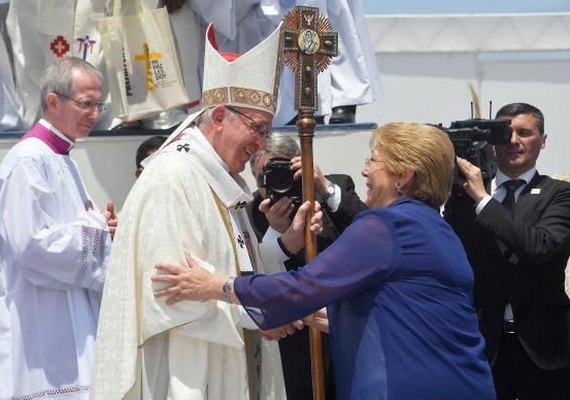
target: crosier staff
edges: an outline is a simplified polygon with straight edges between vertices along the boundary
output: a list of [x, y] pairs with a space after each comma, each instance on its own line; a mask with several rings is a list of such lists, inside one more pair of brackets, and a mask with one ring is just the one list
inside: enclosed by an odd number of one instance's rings
[[[299, 111], [296, 124], [301, 147], [303, 195], [304, 201], [314, 202], [313, 149], [312, 141], [314, 136], [314, 128], [316, 124], [314, 113], [318, 108], [317, 75], [329, 66], [332, 58], [338, 54], [338, 37], [327, 18], [319, 14], [318, 8], [312, 7], [298, 6], [284, 16], [283, 23], [282, 47], [284, 52], [283, 63], [295, 71], [295, 109]], [[324, 399], [324, 376], [322, 338], [320, 331], [311, 327], [310, 332], [311, 366], [313, 399], [318, 400]], [[315, 256], [317, 248], [315, 235], [310, 231], [310, 224], [306, 224], [305, 231], [305, 253], [307, 263]], [[311, 207], [306, 221], [310, 221], [314, 213]]]

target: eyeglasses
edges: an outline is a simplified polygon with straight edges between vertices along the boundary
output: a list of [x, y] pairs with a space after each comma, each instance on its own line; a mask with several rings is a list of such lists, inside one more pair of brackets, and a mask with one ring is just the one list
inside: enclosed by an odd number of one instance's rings
[[254, 132], [258, 135], [266, 140], [270, 140], [272, 133], [267, 124], [263, 122], [256, 120], [242, 112], [232, 106], [226, 105], [225, 107], [232, 112], [239, 116], [244, 117], [249, 121], [246, 125]]
[[370, 167], [371, 164], [380, 163], [385, 162], [382, 160], [376, 160], [371, 157], [366, 157], [364, 163], [366, 167]]
[[82, 101], [76, 100], [74, 99], [57, 92], [52, 92], [59, 96], [65, 99], [69, 100], [73, 102], [80, 108], [84, 110], [91, 110], [95, 109], [100, 113], [106, 110], [107, 108], [107, 104], [105, 103], [100, 102]]

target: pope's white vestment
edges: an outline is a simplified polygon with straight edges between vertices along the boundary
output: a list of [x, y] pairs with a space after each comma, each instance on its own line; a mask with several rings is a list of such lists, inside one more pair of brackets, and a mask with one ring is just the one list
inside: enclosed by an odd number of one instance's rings
[[[99, 307], [105, 272], [105, 263], [110, 251], [110, 239], [105, 218], [98, 210], [85, 211], [85, 203], [88, 197], [76, 165], [68, 155], [57, 153], [38, 137], [29, 137], [17, 143], [5, 157], [0, 168], [0, 346], [0, 399], [89, 399], [88, 395]], [[48, 136], [54, 134], [38, 124], [34, 129]]]
[[157, 273], [154, 267], [158, 262], [185, 264], [185, 254], [191, 254], [198, 263], [211, 271], [235, 276], [239, 270], [257, 268], [262, 271], [255, 234], [248, 238], [249, 223], [243, 205], [252, 197], [243, 179], [227, 172], [227, 166], [196, 127], [184, 130], [182, 136], [160, 151], [144, 170], [132, 189], [124, 205], [115, 238], [102, 304], [92, 385], [91, 399], [206, 399], [210, 400], [283, 399], [285, 394], [278, 348], [275, 342], [262, 341], [261, 391], [250, 397], [248, 393], [248, 380], [244, 327], [256, 328], [241, 306], [220, 301], [183, 301], [167, 306], [164, 298], [155, 298], [152, 293], [160, 287], [150, 281], [151, 276]]

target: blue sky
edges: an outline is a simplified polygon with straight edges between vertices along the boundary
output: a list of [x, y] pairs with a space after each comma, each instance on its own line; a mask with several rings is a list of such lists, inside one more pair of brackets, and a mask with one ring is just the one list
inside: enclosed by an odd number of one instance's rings
[[432, 14], [451, 13], [516, 13], [539, 12], [570, 12], [570, 0], [361, 0], [366, 14], [421, 14], [428, 13]]

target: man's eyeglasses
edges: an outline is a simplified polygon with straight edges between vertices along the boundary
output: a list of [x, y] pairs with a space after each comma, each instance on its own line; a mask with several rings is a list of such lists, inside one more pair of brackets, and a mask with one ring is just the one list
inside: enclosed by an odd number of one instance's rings
[[266, 123], [256, 120], [242, 112], [232, 106], [226, 105], [225, 107], [232, 112], [239, 116], [244, 117], [249, 121], [246, 125], [253, 131], [258, 135], [266, 140], [270, 140], [272, 132], [271, 131]]
[[80, 108], [86, 110], [91, 110], [95, 109], [100, 113], [106, 110], [107, 108], [107, 104], [100, 102], [82, 101], [76, 100], [74, 99], [57, 92], [52, 92], [59, 96], [63, 98], [73, 102]]

